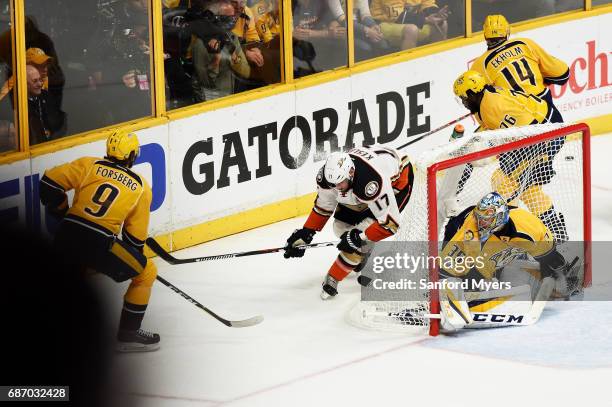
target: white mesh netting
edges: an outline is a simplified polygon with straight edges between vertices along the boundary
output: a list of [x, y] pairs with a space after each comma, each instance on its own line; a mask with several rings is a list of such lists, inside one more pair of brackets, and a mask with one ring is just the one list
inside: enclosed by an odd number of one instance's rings
[[[443, 240], [445, 224], [450, 216], [456, 215], [469, 206], [473, 205], [488, 192], [497, 191], [508, 200], [509, 204], [527, 209], [539, 217], [552, 232], [556, 241], [583, 240], [583, 190], [582, 169], [583, 161], [581, 132], [567, 134], [562, 129], [568, 126], [563, 124], [546, 124], [482, 132], [470, 135], [425, 152], [416, 159], [412, 159], [415, 176], [411, 198], [402, 215], [400, 227], [395, 239], [398, 247], [421, 251], [418, 245], [404, 242], [421, 242], [428, 246], [430, 228], [434, 225], [438, 243]], [[406, 301], [398, 300], [396, 293], [387, 300], [379, 289], [374, 300], [365, 297], [349, 311], [349, 320], [360, 327], [395, 331], [428, 332], [431, 319], [423, 317], [430, 314], [430, 293], [425, 289], [416, 296], [412, 291]], [[471, 161], [460, 160], [451, 167], [436, 173], [436, 196], [428, 196], [427, 179], [428, 168], [437, 163], [500, 146], [510, 146], [518, 140], [520, 145], [492, 156]], [[553, 131], [556, 137], [533, 144], [532, 137]], [[430, 213], [429, 199], [436, 202], [437, 213]], [[415, 278], [429, 278], [426, 271]]]

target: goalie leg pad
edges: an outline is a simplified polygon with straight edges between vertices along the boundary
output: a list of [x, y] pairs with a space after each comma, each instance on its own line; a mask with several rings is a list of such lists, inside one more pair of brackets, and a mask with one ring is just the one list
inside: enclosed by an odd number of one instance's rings
[[[473, 322], [467, 301], [465, 299], [463, 290], [460, 286], [461, 279], [455, 278], [447, 278], [446, 281], [447, 282], [446, 287], [440, 290], [441, 325], [443, 330], [451, 332], [461, 329], [469, 325]], [[456, 286], [459, 288], [451, 288]]]

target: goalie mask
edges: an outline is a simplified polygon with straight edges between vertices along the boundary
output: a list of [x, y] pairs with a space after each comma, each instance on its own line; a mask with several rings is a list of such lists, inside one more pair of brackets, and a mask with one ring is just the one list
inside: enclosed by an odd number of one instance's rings
[[[354, 164], [349, 154], [340, 152], [333, 152], [328, 158], [325, 164], [324, 175], [327, 182], [332, 185], [336, 186], [346, 180], [348, 181], [347, 188], [352, 183], [355, 168]], [[341, 189], [345, 191], [345, 188]]]
[[476, 220], [480, 241], [483, 242], [487, 240], [493, 232], [500, 230], [509, 221], [509, 208], [504, 198], [496, 192], [491, 192], [484, 196], [475, 207], [473, 212]]

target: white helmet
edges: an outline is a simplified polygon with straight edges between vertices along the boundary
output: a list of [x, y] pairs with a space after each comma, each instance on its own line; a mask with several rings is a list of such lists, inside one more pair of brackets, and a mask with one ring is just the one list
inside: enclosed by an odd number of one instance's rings
[[333, 152], [327, 159], [325, 164], [324, 175], [327, 182], [333, 185], [336, 185], [346, 179], [352, 182], [354, 171], [354, 164], [349, 154], [341, 152]]

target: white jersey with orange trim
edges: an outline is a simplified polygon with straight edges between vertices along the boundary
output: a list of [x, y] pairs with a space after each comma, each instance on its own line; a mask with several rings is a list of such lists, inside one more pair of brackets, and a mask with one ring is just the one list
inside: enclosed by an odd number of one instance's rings
[[[397, 203], [396, 194], [401, 191], [411, 187], [412, 176], [410, 164], [406, 156], [393, 149], [379, 146], [361, 147], [351, 149], [348, 153], [353, 161], [355, 169], [351, 187], [347, 192], [341, 192], [325, 181], [323, 166], [317, 176], [317, 196], [313, 210], [304, 227], [316, 230], [321, 230], [329, 217], [336, 211], [339, 205], [346, 207], [357, 212], [362, 212], [369, 209], [376, 221], [364, 231], [369, 241], [378, 241], [395, 234], [399, 226], [400, 214], [400, 207], [404, 206], [405, 202]], [[406, 203], [409, 197], [408, 192], [405, 199]]]

